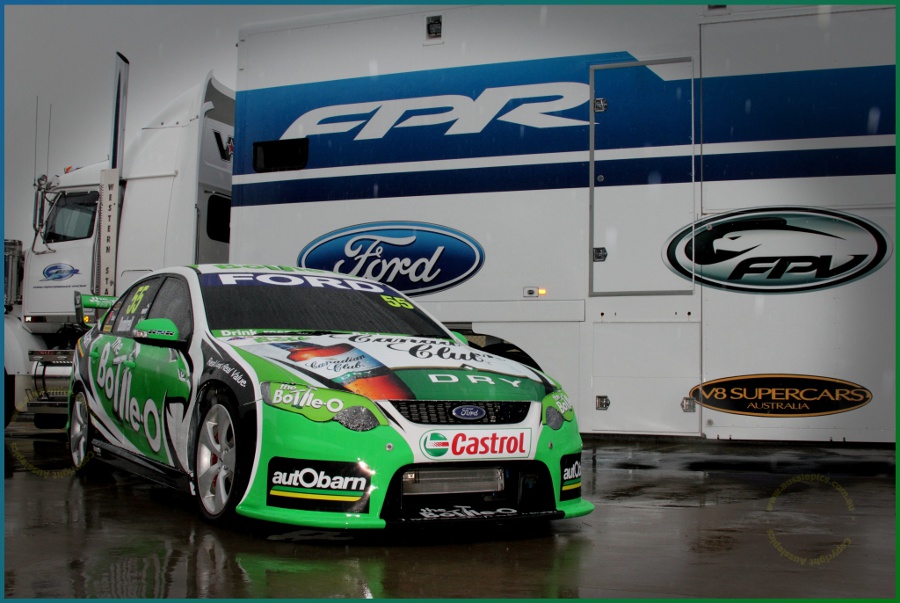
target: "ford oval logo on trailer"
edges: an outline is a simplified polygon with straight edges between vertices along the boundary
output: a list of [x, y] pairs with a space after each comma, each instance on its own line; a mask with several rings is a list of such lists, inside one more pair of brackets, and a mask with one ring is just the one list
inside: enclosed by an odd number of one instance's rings
[[810, 291], [842, 285], [863, 277], [881, 267], [891, 255], [892, 245], [879, 227], [857, 216], [830, 210], [796, 207], [774, 207], [735, 211], [705, 219], [685, 228], [670, 238], [664, 249], [664, 260], [671, 270], [689, 280], [696, 279], [700, 284], [732, 291], [756, 293], [786, 293]]
[[316, 239], [302, 249], [297, 261], [300, 267], [326, 270], [379, 281], [409, 295], [420, 295], [440, 291], [460, 284], [475, 275], [484, 263], [484, 252], [480, 244], [469, 236], [459, 231], [439, 225], [415, 222], [380, 222], [357, 225], [333, 231]]

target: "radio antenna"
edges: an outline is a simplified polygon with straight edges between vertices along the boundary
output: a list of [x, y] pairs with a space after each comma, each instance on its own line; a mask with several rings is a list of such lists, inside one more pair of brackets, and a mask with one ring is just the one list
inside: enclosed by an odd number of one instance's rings
[[36, 173], [37, 167], [37, 149], [38, 127], [39, 97], [36, 97], [35, 120], [34, 148], [33, 176], [33, 185], [36, 186], [37, 184], [37, 177]]
[[50, 144], [50, 140], [52, 120], [52, 102], [49, 107], [48, 118], [47, 144], [46, 164], [45, 173], [49, 176], [49, 164]]

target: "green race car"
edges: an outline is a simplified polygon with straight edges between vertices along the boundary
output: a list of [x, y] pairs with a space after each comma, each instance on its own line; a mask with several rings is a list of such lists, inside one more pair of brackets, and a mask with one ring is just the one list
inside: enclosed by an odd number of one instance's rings
[[77, 468], [98, 459], [194, 494], [205, 517], [217, 521], [234, 513], [263, 520], [325, 528], [378, 528], [401, 523], [577, 517], [591, 512], [593, 505], [581, 497], [581, 440], [573, 408], [559, 384], [535, 369], [469, 346], [405, 297], [384, 284], [330, 273], [290, 267], [204, 265], [160, 270], [135, 283], [77, 343], [69, 409], [69, 438], [72, 461]]

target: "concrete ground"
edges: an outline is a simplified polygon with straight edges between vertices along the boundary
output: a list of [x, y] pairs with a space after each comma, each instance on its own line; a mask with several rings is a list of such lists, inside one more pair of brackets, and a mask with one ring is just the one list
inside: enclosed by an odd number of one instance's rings
[[684, 440], [586, 438], [583, 460], [583, 492], [598, 508], [586, 517], [543, 524], [370, 533], [327, 532], [251, 521], [223, 529], [202, 521], [190, 498], [118, 471], [103, 471], [81, 478], [69, 469], [63, 431], [38, 430], [22, 419], [5, 430], [5, 598], [136, 598], [140, 597], [287, 598], [621, 598], [644, 597], [895, 597], [895, 450], [844, 445], [749, 444]]

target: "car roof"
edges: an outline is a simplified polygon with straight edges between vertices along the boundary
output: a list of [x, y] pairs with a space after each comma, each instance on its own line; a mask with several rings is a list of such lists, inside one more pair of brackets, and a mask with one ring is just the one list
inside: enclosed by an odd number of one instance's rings
[[376, 284], [386, 292], [401, 293], [389, 285], [372, 279], [323, 270], [281, 265], [235, 264], [199, 264], [184, 267], [171, 269], [169, 272], [184, 274], [191, 271], [199, 277], [206, 275], [232, 273], [245, 273], [290, 275], [294, 277], [324, 277], [349, 282], [353, 281], [364, 283]]
[[[336, 273], [321, 270], [282, 265], [235, 264], [201, 264], [189, 266], [199, 274], [229, 273], [238, 272], [249, 272], [288, 273], [303, 275], [305, 274], [314, 275], [331, 275]], [[348, 275], [337, 275], [346, 278]]]

